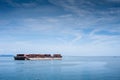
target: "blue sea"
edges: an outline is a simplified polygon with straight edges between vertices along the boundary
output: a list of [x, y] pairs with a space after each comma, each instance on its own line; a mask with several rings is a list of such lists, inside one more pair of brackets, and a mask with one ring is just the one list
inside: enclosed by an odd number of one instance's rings
[[0, 57], [0, 80], [120, 80], [120, 57], [112, 56], [104, 56], [106, 57], [101, 56], [97, 57], [98, 56], [87, 56], [89, 57], [82, 56], [78, 57], [72, 56], [66, 56], [61, 60], [46, 60], [28, 61], [16, 61], [12, 58], [14, 57]]

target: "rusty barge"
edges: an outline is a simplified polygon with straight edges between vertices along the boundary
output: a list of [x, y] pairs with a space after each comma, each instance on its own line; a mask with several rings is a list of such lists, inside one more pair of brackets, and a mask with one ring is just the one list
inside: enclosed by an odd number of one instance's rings
[[17, 60], [53, 60], [57, 59], [58, 60], [62, 59], [62, 58], [61, 54], [52, 54], [54, 55], [48, 54], [16, 54], [18, 55], [14, 56], [14, 59]]

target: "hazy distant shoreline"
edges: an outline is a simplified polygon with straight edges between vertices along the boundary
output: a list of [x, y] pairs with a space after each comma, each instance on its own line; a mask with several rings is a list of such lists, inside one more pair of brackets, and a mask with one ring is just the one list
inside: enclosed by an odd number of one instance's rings
[[[119, 58], [120, 58], [120, 56], [79, 56], [75, 55], [77, 56], [62, 56], [65, 57], [87, 57], [85, 58], [90, 57], [88, 58], [93, 57], [91, 58], [96, 57], [100, 57], [98, 58], [103, 57], [110, 57], [114, 58], [112, 57]], [[15, 55], [11, 54], [6, 54], [8, 55], [1, 54], [0, 57], [13, 57]]]
[[15, 55], [0, 55], [0, 57], [13, 57]]
[[[63, 56], [62, 60], [69, 61], [77, 61], [75, 60], [84, 61], [109, 61], [107, 62], [112, 61], [120, 61], [120, 56]], [[0, 55], [1, 58], [5, 58], [6, 56], [6, 58], [9, 57], [12, 61], [14, 56], [15, 55]]]

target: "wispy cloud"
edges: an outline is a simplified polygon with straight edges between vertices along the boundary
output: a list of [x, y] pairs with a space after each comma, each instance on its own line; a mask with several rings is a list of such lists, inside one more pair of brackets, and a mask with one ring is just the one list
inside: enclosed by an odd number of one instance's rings
[[[2, 50], [2, 52], [6, 51], [10, 51], [9, 46], [11, 46], [12, 51], [10, 52], [16, 52], [18, 49], [21, 53], [22, 50], [25, 51], [23, 48], [27, 47], [26, 50], [26, 53], [28, 49], [29, 50], [38, 52], [40, 51], [37, 50], [42, 49], [41, 51], [45, 52], [46, 48], [49, 51], [57, 51], [66, 53], [75, 52], [79, 54], [79, 52], [88, 54], [89, 52], [94, 53], [100, 53], [104, 52], [105, 54], [104, 50], [108, 53], [110, 48], [112, 53], [114, 50], [118, 50], [118, 47], [120, 43], [120, 22], [119, 24], [120, 18], [119, 20], [120, 15], [120, 11], [119, 0], [105, 0], [97, 1], [91, 0], [93, 1], [77, 0], [53, 0], [41, 1], [37, 0], [33, 1], [29, 0], [30, 1], [20, 1], [20, 3], [19, 3], [15, 0], [7, 0], [3, 2], [5, 2], [11, 7], [10, 10], [6, 10], [7, 14], [5, 13], [7, 15], [1, 14], [5, 16], [0, 16], [0, 35], [1, 37], [0, 42], [1, 40], [0, 50]], [[112, 49], [113, 44], [114, 45], [114, 49], [112, 51]]]
[[120, 2], [120, 0], [105, 0], [111, 2], [116, 2], [116, 3]]
[[[18, 25], [19, 29], [13, 31], [12, 29], [12, 32], [20, 33], [19, 32], [25, 33], [27, 31], [29, 33], [46, 34], [60, 36], [62, 37], [57, 38], [61, 41], [65, 41], [64, 42], [68, 43], [68, 42], [73, 44], [74, 43], [80, 42], [80, 40], [84, 39], [83, 36], [87, 38], [88, 40], [92, 38], [93, 37], [97, 39], [93, 39], [91, 40], [96, 40], [94, 41], [101, 39], [99, 38], [104, 39], [106, 35], [107, 36], [112, 36], [108, 34], [104, 34], [104, 32], [101, 36], [101, 34], [97, 34], [98, 32], [103, 31], [113, 33], [119, 32], [120, 28], [119, 30], [119, 24], [118, 26], [117, 24], [118, 28], [114, 27], [110, 25], [103, 25], [105, 24], [104, 22], [108, 23], [112, 21], [114, 18], [111, 19], [110, 17], [109, 19], [103, 18], [95, 19], [97, 18], [91, 18], [87, 20], [86, 18], [85, 20], [72, 16], [74, 15], [70, 15], [66, 14], [68, 15], [64, 15], [53, 17], [47, 17], [35, 18], [31, 18], [21, 19], [22, 26]], [[98, 37], [95, 36], [99, 35], [98, 36]], [[97, 28], [95, 27], [98, 26]], [[114, 36], [116, 35], [111, 35]], [[66, 38], [63, 37], [65, 36]], [[87, 33], [86, 31], [87, 29]], [[104, 41], [103, 39], [102, 41]], [[93, 20], [90, 20], [91, 19]], [[101, 22], [103, 23], [100, 23]]]
[[[115, 8], [117, 7], [113, 6], [116, 5], [120, 6], [119, 5], [117, 2], [119, 2], [119, 0], [106, 0], [102, 1], [104, 0], [97, 2], [99, 1], [92, 1], [78, 0], [59, 0], [61, 1], [55, 0], [49, 0], [51, 3], [57, 5], [55, 6], [59, 6], [70, 12], [76, 13], [78, 15], [82, 17], [87, 16], [93, 15], [97, 15], [101, 17], [104, 16], [104, 17], [109, 15], [113, 15], [114, 14], [119, 15], [120, 11], [120, 7]], [[111, 4], [109, 1], [112, 1], [117, 3], [113, 3], [113, 5], [112, 7]]]
[[30, 8], [38, 6], [37, 5], [37, 4], [38, 3], [29, 1], [25, 2], [19, 2], [16, 0], [6, 0], [5, 2], [12, 6], [12, 7], [19, 8]]

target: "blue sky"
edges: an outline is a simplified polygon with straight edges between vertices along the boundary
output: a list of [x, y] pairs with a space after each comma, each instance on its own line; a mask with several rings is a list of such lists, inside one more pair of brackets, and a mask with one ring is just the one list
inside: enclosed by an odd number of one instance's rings
[[60, 53], [63, 55], [68, 55], [87, 56], [120, 56], [120, 0], [99, 0], [101, 1], [95, 0], [0, 0], [0, 50], [0, 54], [6, 54], [27, 53]]

